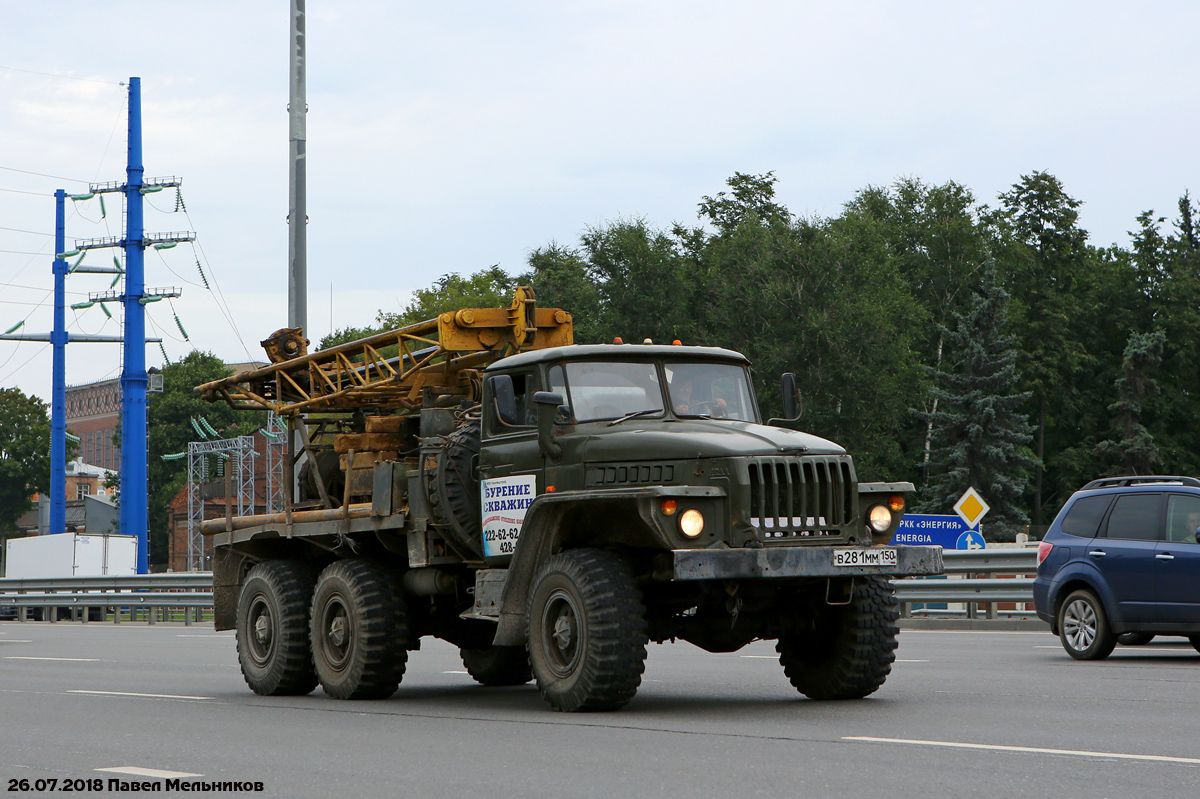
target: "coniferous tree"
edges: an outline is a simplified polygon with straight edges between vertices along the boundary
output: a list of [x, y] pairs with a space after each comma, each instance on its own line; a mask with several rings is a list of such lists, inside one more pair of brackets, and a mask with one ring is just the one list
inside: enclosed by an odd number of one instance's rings
[[1152, 371], [1161, 363], [1166, 334], [1162, 330], [1147, 334], [1131, 333], [1122, 362], [1122, 374], [1115, 382], [1118, 400], [1107, 407], [1112, 414], [1113, 436], [1097, 445], [1096, 454], [1115, 463], [1109, 474], [1151, 474], [1154, 465], [1162, 460], [1153, 436], [1141, 422], [1146, 400], [1159, 394], [1159, 386], [1151, 376]]
[[1016, 339], [1004, 332], [1008, 296], [998, 283], [995, 265], [988, 261], [966, 312], [953, 315], [953, 325], [942, 329], [947, 349], [942, 369], [934, 371], [935, 385], [932, 391], [940, 403], [936, 413], [917, 412], [918, 417], [933, 423], [934, 437], [931, 477], [919, 507], [927, 512], [946, 513], [968, 487], [975, 487], [991, 507], [987, 522], [996, 531], [990, 538], [1008, 539], [1029, 521], [1019, 504], [1028, 484], [1029, 471], [1037, 462], [1028, 448], [1035, 429], [1022, 409], [1031, 394], [1017, 392], [1018, 379]]

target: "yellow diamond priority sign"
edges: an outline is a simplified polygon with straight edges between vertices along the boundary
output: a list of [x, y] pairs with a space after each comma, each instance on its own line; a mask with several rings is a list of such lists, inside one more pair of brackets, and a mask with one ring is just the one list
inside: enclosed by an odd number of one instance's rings
[[955, 504], [952, 509], [970, 528], [975, 528], [983, 517], [989, 512], [990, 507], [973, 487], [969, 487]]

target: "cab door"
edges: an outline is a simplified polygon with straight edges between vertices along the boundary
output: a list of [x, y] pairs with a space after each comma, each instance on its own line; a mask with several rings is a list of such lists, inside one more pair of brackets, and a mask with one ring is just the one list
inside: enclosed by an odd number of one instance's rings
[[1189, 494], [1169, 494], [1167, 500], [1165, 536], [1158, 544], [1155, 553], [1159, 602], [1158, 615], [1154, 620], [1169, 623], [1200, 624], [1200, 545], [1195, 538], [1200, 525], [1200, 496]]
[[1118, 496], [1109, 515], [1104, 534], [1092, 540], [1084, 549], [1084, 557], [1099, 570], [1116, 606], [1108, 609], [1116, 619], [1126, 622], [1148, 622], [1154, 620], [1157, 600], [1157, 583], [1162, 571], [1155, 557], [1162, 530], [1162, 508], [1164, 497], [1162, 493], [1137, 492]]
[[481, 520], [485, 560], [492, 566], [504, 566], [511, 559], [523, 524], [527, 508], [537, 496], [545, 491], [544, 464], [537, 444], [536, 408], [531, 398], [539, 386], [537, 374], [533, 369], [496, 375], [488, 373], [485, 378], [488, 382], [498, 377], [506, 377], [511, 381], [515, 403], [514, 416], [507, 420], [501, 418], [495, 395], [495, 383], [489, 382], [485, 388], [479, 468], [480, 476]]

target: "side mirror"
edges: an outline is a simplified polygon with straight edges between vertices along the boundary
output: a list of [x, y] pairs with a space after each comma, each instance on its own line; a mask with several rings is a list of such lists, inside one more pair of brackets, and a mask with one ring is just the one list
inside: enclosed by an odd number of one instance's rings
[[781, 379], [784, 420], [791, 421], [798, 419], [800, 415], [799, 404], [799, 396], [794, 374], [792, 373], [784, 373]]
[[515, 393], [511, 376], [507, 375], [497, 375], [489, 378], [488, 382], [496, 415], [502, 424], [509, 426], [516, 426], [520, 423], [517, 414]]
[[562, 449], [561, 444], [553, 440], [553, 434], [555, 418], [559, 408], [565, 403], [561, 394], [553, 392], [540, 391], [533, 394], [533, 400], [537, 407], [538, 437], [539, 450], [542, 456], [556, 461], [561, 455]]
[[781, 380], [784, 418], [770, 418], [767, 423], [771, 425], [783, 426], [798, 420], [800, 416], [800, 407], [799, 396], [794, 373], [783, 373]]

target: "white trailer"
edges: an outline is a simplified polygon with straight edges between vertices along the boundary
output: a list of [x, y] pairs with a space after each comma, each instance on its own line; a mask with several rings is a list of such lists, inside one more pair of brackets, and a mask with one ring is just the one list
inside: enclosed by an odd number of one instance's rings
[[5, 577], [17, 579], [36, 579], [133, 575], [137, 573], [137, 536], [108, 534], [102, 535], [64, 533], [7, 540]]

